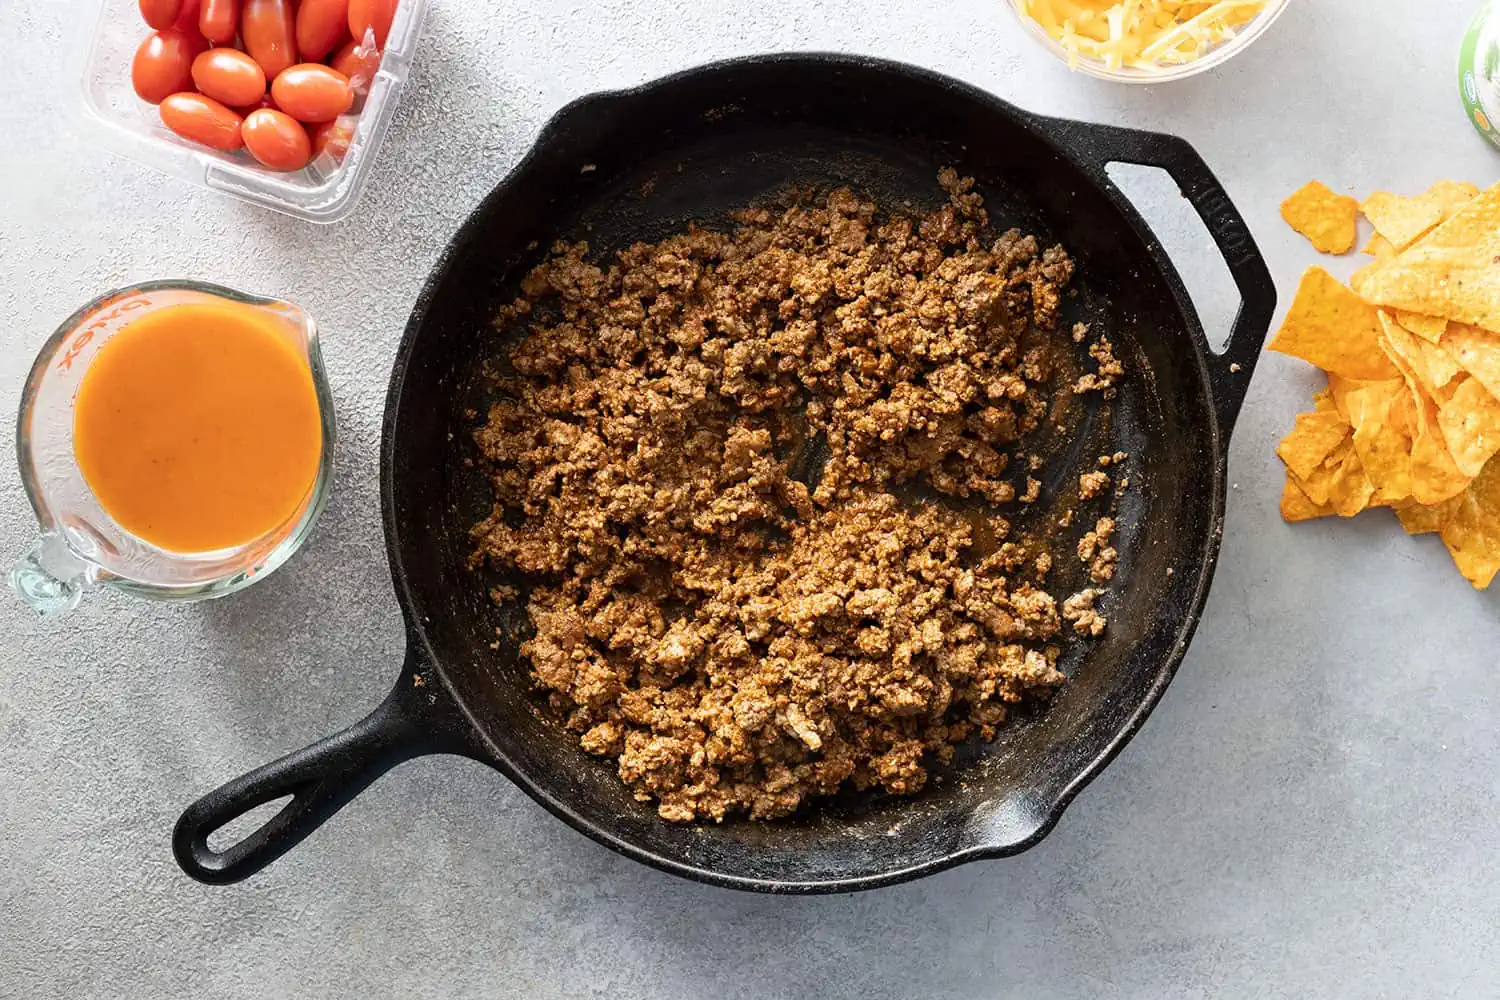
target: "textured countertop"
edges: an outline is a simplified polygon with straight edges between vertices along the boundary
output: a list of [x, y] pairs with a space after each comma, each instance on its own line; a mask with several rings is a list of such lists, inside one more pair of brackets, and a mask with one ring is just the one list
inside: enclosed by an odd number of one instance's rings
[[[580, 997], [1063, 998], [1489, 996], [1500, 972], [1500, 778], [1500, 600], [1470, 590], [1435, 539], [1408, 540], [1388, 515], [1288, 528], [1275, 513], [1282, 472], [1272, 450], [1315, 384], [1307, 367], [1273, 355], [1257, 373], [1234, 444], [1223, 562], [1202, 627], [1178, 679], [1144, 731], [1033, 852], [883, 891], [835, 898], [766, 899], [683, 882], [614, 855], [562, 826], [494, 772], [457, 759], [425, 759], [395, 770], [301, 847], [251, 882], [219, 889], [190, 882], [172, 862], [167, 836], [181, 808], [214, 785], [357, 719], [381, 697], [398, 669], [403, 635], [383, 556], [377, 497], [377, 432], [390, 360], [419, 285], [460, 218], [522, 155], [545, 119], [568, 99], [724, 56], [788, 49], [836, 49], [902, 59], [954, 74], [1037, 111], [1176, 132], [1195, 143], [1249, 218], [1286, 299], [1314, 251], [1279, 222], [1278, 201], [1314, 175], [1338, 189], [1418, 191], [1442, 176], [1493, 183], [1500, 161], [1466, 126], [1455, 91], [1456, 44], [1477, 0], [1296, 0], [1267, 38], [1222, 70], [1182, 84], [1132, 90], [1071, 75], [1023, 36], [999, 0], [434, 0], [412, 80], [362, 206], [347, 223], [320, 229], [228, 200], [99, 151], [66, 125], [80, 2], [0, 3], [0, 413], [13, 411], [34, 350], [62, 318], [100, 289], [152, 277], [187, 275], [294, 298], [321, 319], [341, 425], [335, 497], [312, 543], [286, 570], [245, 594], [203, 607], [162, 607], [104, 594], [67, 619], [47, 624], [0, 596], [0, 998]], [[1227, 282], [1172, 187], [1149, 173], [1129, 182], [1199, 293], [1209, 326], [1225, 327]], [[23, 552], [34, 527], [12, 460], [0, 461], [0, 554]]]

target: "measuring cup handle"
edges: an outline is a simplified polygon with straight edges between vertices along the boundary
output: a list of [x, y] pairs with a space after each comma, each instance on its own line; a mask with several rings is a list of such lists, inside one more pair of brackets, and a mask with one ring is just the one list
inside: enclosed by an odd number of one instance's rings
[[78, 556], [68, 545], [62, 535], [56, 532], [45, 532], [25, 555], [14, 564], [9, 574], [10, 585], [23, 602], [44, 617], [60, 615], [76, 608], [87, 590], [98, 582], [100, 569]]

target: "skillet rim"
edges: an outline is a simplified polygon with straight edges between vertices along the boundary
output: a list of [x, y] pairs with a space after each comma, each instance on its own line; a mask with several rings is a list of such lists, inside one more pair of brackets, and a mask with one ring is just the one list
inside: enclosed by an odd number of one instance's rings
[[[622, 89], [595, 92], [571, 100], [547, 120], [526, 153], [470, 212], [435, 260], [418, 295], [394, 357], [382, 425], [380, 468], [382, 520], [393, 586], [406, 623], [409, 646], [441, 681], [448, 699], [464, 721], [472, 745], [467, 755], [497, 770], [551, 814], [602, 846], [663, 872], [718, 887], [772, 894], [814, 895], [861, 891], [907, 882], [976, 861], [1015, 856], [1048, 837], [1079, 793], [1110, 765], [1144, 725], [1174, 679], [1200, 623], [1220, 556], [1225, 515], [1229, 429], [1214, 402], [1219, 393], [1208, 367], [1209, 348], [1197, 312], [1174, 264], [1151, 228], [1103, 169], [1109, 159], [1090, 158], [1061, 139], [1067, 129], [1114, 128], [1076, 120], [1048, 117], [1029, 112], [972, 83], [909, 63], [862, 55], [811, 51], [752, 55], [709, 62]], [[1202, 426], [1214, 465], [1207, 525], [1195, 584], [1172, 650], [1161, 663], [1144, 697], [1104, 748], [1046, 802], [1044, 816], [1024, 839], [1003, 844], [973, 844], [922, 864], [865, 875], [815, 881], [755, 878], [728, 874], [651, 851], [585, 818], [567, 802], [546, 792], [494, 745], [432, 650], [421, 621], [422, 604], [411, 587], [404, 560], [394, 495], [396, 433], [406, 375], [440, 283], [492, 205], [503, 200], [575, 116], [650, 97], [656, 90], [699, 78], [770, 65], [805, 65], [873, 71], [912, 78], [978, 104], [1028, 131], [1089, 178], [1138, 236], [1168, 288], [1193, 344], [1197, 375], [1205, 394], [1207, 422]], [[1253, 369], [1253, 357], [1243, 364], [1246, 386]]]

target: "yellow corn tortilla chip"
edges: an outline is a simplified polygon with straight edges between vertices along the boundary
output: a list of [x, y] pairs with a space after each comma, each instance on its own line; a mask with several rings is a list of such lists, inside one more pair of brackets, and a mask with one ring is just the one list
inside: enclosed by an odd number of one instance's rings
[[1314, 412], [1322, 413], [1327, 412], [1337, 412], [1337, 407], [1331, 389], [1326, 388], [1316, 393], [1313, 398], [1314, 406]]
[[1343, 452], [1342, 457], [1331, 457], [1328, 465], [1332, 472], [1328, 487], [1328, 503], [1340, 517], [1353, 517], [1369, 508], [1373, 504], [1375, 488], [1368, 478], [1351, 441], [1339, 449], [1335, 456]]
[[1277, 454], [1291, 471], [1303, 479], [1311, 478], [1332, 453], [1348, 440], [1353, 432], [1349, 422], [1336, 413], [1314, 413], [1298, 414], [1294, 430], [1278, 445]]
[[1402, 250], [1453, 215], [1480, 193], [1477, 186], [1463, 182], [1439, 181], [1417, 198], [1407, 198], [1384, 192], [1376, 192], [1360, 206], [1362, 212], [1371, 222], [1380, 237], [1394, 250]]
[[1415, 387], [1419, 387], [1436, 398], [1440, 389], [1449, 384], [1461, 369], [1457, 361], [1441, 348], [1417, 336], [1393, 319], [1390, 314], [1382, 310], [1380, 316], [1382, 327], [1381, 346], [1387, 357]]
[[1441, 205], [1421, 198], [1409, 198], [1382, 191], [1373, 194], [1360, 206], [1360, 210], [1371, 223], [1377, 232], [1399, 251], [1442, 222], [1443, 212]]
[[1418, 341], [1421, 348], [1427, 378], [1432, 386], [1440, 390], [1450, 384], [1462, 371], [1456, 360], [1442, 348], [1426, 341]]
[[1468, 202], [1457, 214], [1394, 258], [1362, 268], [1352, 279], [1355, 292], [1368, 303], [1428, 315], [1500, 331], [1500, 232], [1500, 183]]
[[1290, 524], [1334, 515], [1334, 511], [1330, 507], [1316, 505], [1306, 494], [1291, 476], [1287, 477], [1279, 507], [1282, 518]]
[[1426, 316], [1418, 313], [1396, 310], [1394, 316], [1395, 320], [1406, 329], [1428, 341], [1435, 344], [1439, 343], [1448, 326], [1448, 320], [1440, 317]]
[[1500, 568], [1500, 462], [1492, 460], [1483, 470], [1457, 504], [1452, 513], [1440, 529], [1441, 537], [1459, 569], [1477, 590], [1487, 588]]
[[1350, 277], [1349, 282], [1351, 288], [1358, 288], [1362, 283], [1367, 281], [1388, 262], [1394, 259], [1396, 255], [1392, 254], [1385, 258], [1377, 259], [1354, 271]]
[[1376, 382], [1390, 380], [1362, 380], [1348, 379], [1335, 375], [1330, 375], [1328, 393], [1334, 411], [1340, 414], [1347, 423], [1350, 419], [1349, 412], [1348, 398], [1351, 393]]
[[1467, 476], [1476, 477], [1494, 455], [1500, 451], [1500, 402], [1477, 379], [1464, 378], [1439, 409], [1438, 423], [1456, 467]]
[[[1389, 348], [1389, 341], [1382, 337], [1382, 350], [1389, 350], [1388, 357], [1401, 372], [1406, 391], [1395, 395], [1390, 407], [1388, 419], [1402, 429], [1411, 440], [1410, 458], [1411, 496], [1419, 504], [1436, 504], [1449, 499], [1465, 489], [1472, 478], [1461, 471], [1449, 452], [1439, 421], [1439, 410], [1442, 399], [1430, 392], [1401, 354]], [[1330, 388], [1342, 411], [1353, 424], [1357, 403], [1356, 394], [1370, 385], [1330, 377]]]
[[1439, 344], [1444, 351], [1455, 360], [1461, 369], [1469, 373], [1494, 395], [1500, 393], [1500, 336], [1478, 328], [1461, 324], [1451, 324]]
[[1461, 495], [1441, 504], [1433, 505], [1424, 505], [1413, 502], [1395, 505], [1393, 509], [1408, 535], [1418, 535], [1440, 532], [1461, 500]]
[[1288, 475], [1315, 506], [1328, 508], [1342, 517], [1352, 517], [1369, 508], [1375, 489], [1366, 476], [1352, 441], [1348, 440], [1336, 448], [1323, 463], [1308, 477], [1299, 477], [1288, 468]]
[[1353, 427], [1353, 444], [1364, 472], [1374, 490], [1371, 500], [1378, 503], [1396, 503], [1409, 499], [1413, 493], [1411, 453], [1414, 447], [1408, 414], [1411, 410], [1410, 391], [1404, 380], [1395, 379], [1382, 382], [1368, 383], [1350, 392], [1346, 397], [1350, 421]]
[[1443, 220], [1447, 221], [1459, 212], [1471, 201], [1481, 193], [1481, 188], [1473, 183], [1442, 180], [1435, 183], [1423, 197], [1438, 203], [1443, 208]]
[[1379, 349], [1381, 330], [1378, 311], [1363, 301], [1325, 270], [1315, 267], [1304, 273], [1297, 295], [1281, 328], [1269, 348], [1302, 359], [1330, 373], [1353, 379], [1376, 381], [1396, 377], [1399, 373]]
[[1437, 401], [1418, 391], [1416, 398], [1417, 411], [1412, 438], [1411, 467], [1412, 499], [1421, 504], [1432, 505], [1444, 502], [1464, 492], [1474, 479], [1459, 469], [1449, 449], [1441, 428]]
[[1413, 388], [1422, 387], [1430, 390], [1418, 368], [1425, 368], [1425, 361], [1420, 350], [1418, 338], [1400, 326], [1388, 312], [1381, 310], [1378, 314], [1382, 329], [1379, 345], [1385, 355]]
[[1396, 248], [1384, 237], [1377, 233], [1371, 237], [1361, 252], [1366, 255], [1382, 260], [1395, 256], [1397, 252]]
[[1337, 194], [1319, 181], [1311, 181], [1284, 201], [1281, 206], [1281, 213], [1285, 221], [1295, 230], [1310, 240], [1316, 249], [1325, 254], [1346, 254], [1353, 248], [1357, 239], [1359, 204], [1355, 198]]

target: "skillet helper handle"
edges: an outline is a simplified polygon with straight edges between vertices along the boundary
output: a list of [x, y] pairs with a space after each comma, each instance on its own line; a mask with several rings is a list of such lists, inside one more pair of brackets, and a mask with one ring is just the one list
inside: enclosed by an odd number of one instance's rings
[[[205, 884], [230, 884], [255, 874], [293, 848], [392, 767], [423, 752], [414, 725], [396, 692], [370, 715], [346, 729], [221, 786], [186, 809], [173, 830], [173, 852], [185, 873]], [[273, 817], [238, 841], [220, 850], [208, 846], [209, 836], [249, 811], [287, 796], [292, 797]]]
[[1206, 352], [1214, 403], [1225, 442], [1242, 406], [1276, 308], [1277, 293], [1269, 268], [1242, 216], [1217, 178], [1190, 143], [1174, 136], [1112, 126], [1084, 123], [1069, 123], [1083, 131], [1077, 148], [1086, 149], [1102, 174], [1107, 163], [1118, 162], [1158, 168], [1168, 172], [1200, 218], [1220, 252], [1241, 295], [1241, 305], [1222, 353]]

